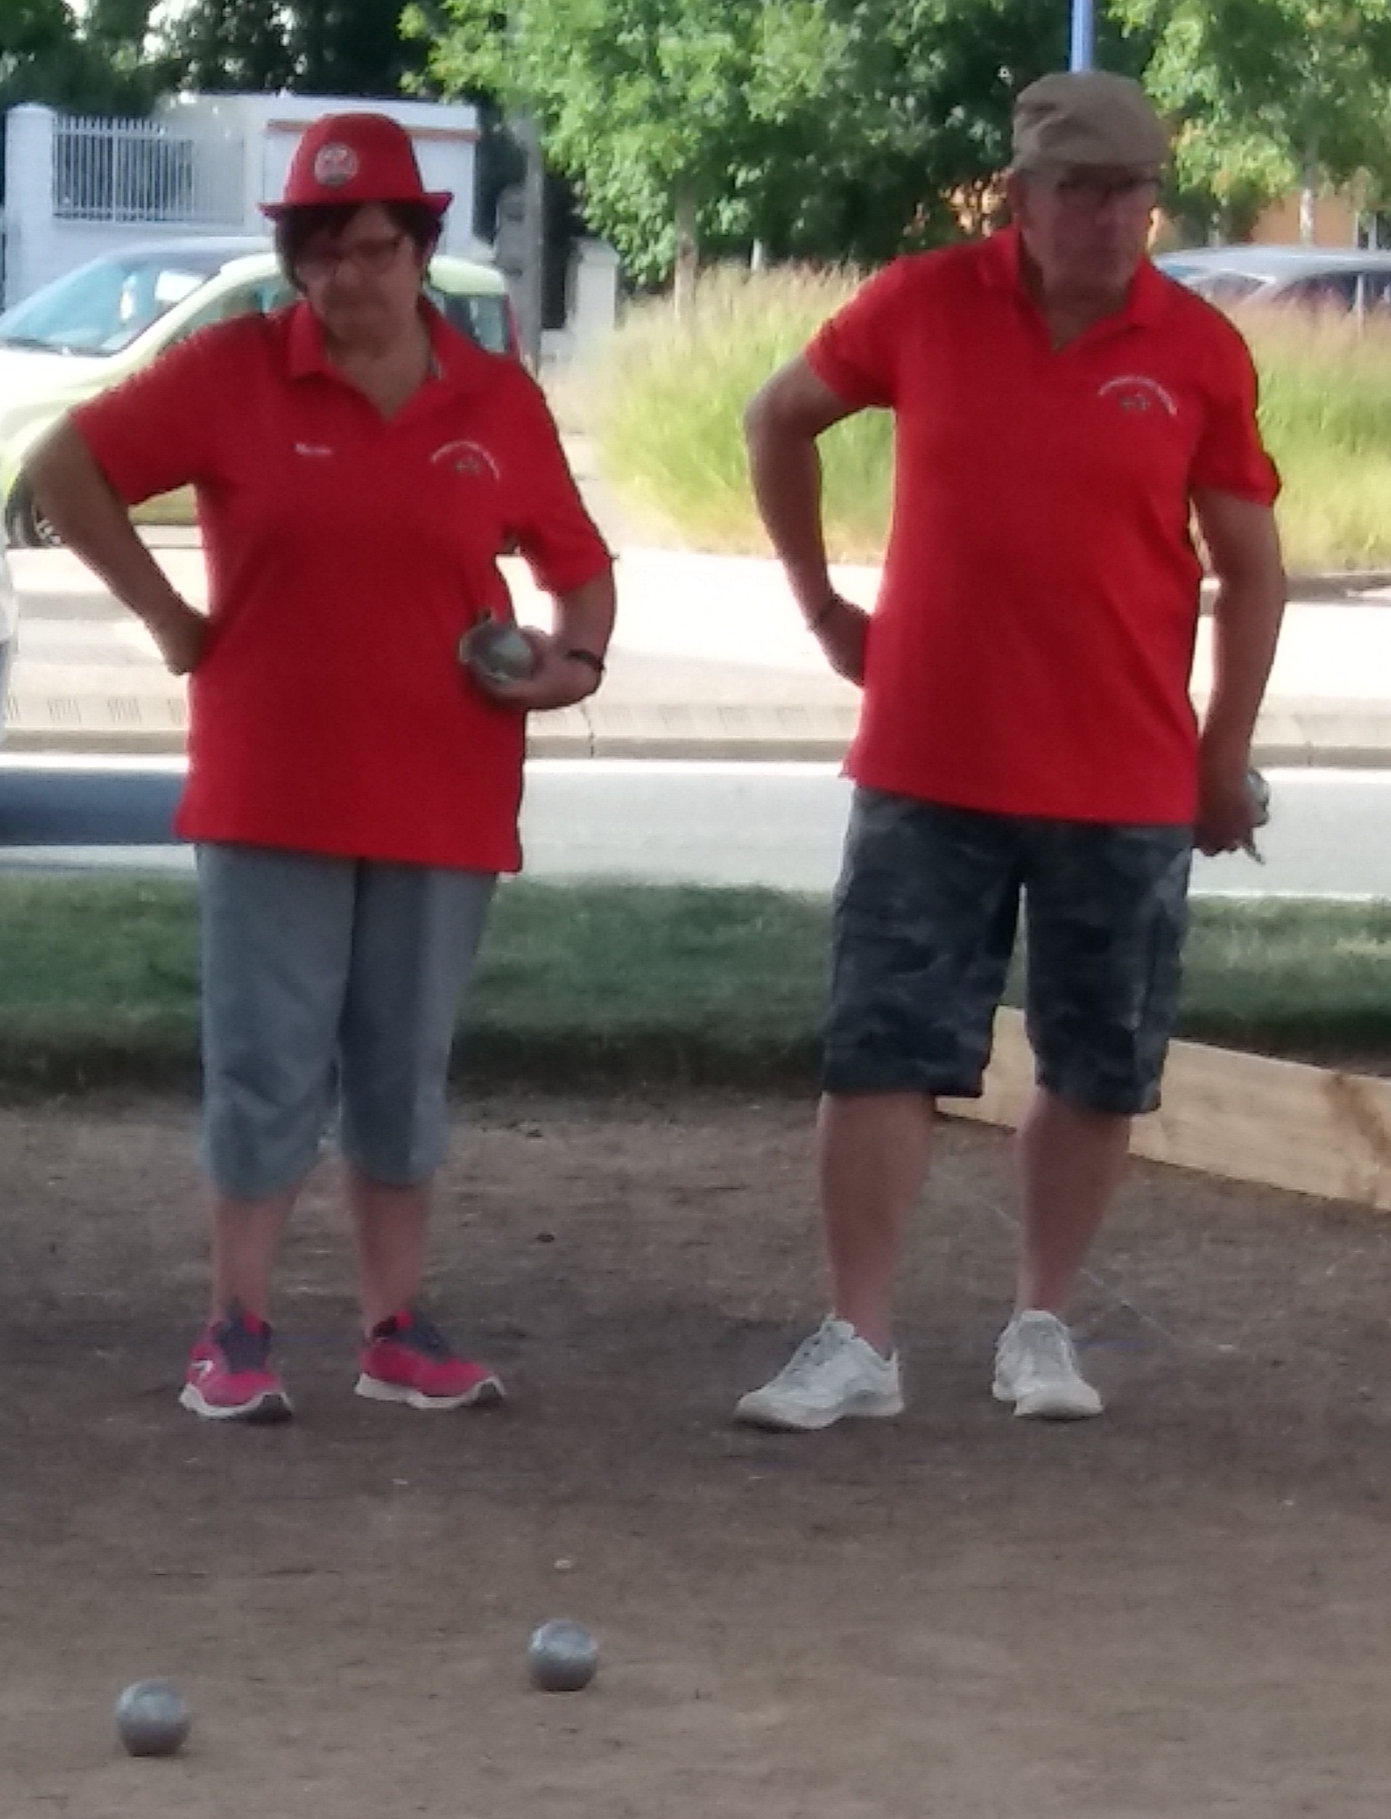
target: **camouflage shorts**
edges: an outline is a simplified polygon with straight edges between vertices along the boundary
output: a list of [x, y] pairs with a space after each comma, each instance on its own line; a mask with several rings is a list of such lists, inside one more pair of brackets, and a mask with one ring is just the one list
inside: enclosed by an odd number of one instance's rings
[[831, 1000], [827, 1019], [823, 1085], [832, 1094], [918, 1091], [932, 1095], [977, 1097], [989, 1055], [992, 1025], [1014, 950], [1021, 894], [1025, 910], [1028, 1029], [1040, 1084], [1082, 1105], [1120, 1114], [1154, 1110], [1178, 1002], [1193, 835], [1187, 826], [1132, 826], [1014, 817], [954, 808], [858, 787], [853, 804], [833, 919]]

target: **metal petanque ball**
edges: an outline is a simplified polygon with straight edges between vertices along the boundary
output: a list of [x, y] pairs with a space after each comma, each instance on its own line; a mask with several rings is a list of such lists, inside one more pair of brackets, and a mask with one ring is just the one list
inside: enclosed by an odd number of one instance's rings
[[1270, 819], [1271, 790], [1268, 781], [1261, 771], [1253, 767], [1247, 771], [1247, 787], [1252, 803], [1255, 825], [1259, 827], [1267, 825]]
[[178, 1691], [167, 1682], [156, 1680], [135, 1682], [123, 1691], [117, 1703], [115, 1715], [118, 1736], [131, 1756], [170, 1756], [176, 1754], [188, 1736], [191, 1720], [188, 1708]]
[[595, 1638], [582, 1626], [572, 1621], [556, 1620], [544, 1623], [533, 1632], [527, 1649], [527, 1663], [530, 1680], [536, 1689], [551, 1692], [571, 1692], [581, 1690], [593, 1679], [598, 1663], [598, 1650]]
[[1244, 843], [1244, 849], [1249, 856], [1263, 863], [1263, 857], [1255, 838], [1254, 830], [1266, 827], [1270, 820], [1271, 789], [1268, 781], [1260, 770], [1253, 767], [1248, 769], [1246, 783], [1252, 811], [1253, 833]]
[[503, 683], [525, 680], [535, 670], [536, 656], [531, 644], [513, 623], [486, 617], [464, 634], [459, 647], [460, 660], [483, 680]]

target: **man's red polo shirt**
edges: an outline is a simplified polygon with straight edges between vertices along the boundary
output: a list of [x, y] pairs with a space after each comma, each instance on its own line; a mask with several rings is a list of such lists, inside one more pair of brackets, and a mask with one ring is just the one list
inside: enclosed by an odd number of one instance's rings
[[862, 716], [847, 768], [860, 784], [947, 804], [1013, 814], [1134, 823], [1190, 823], [1196, 810], [1196, 727], [1187, 691], [1198, 615], [1200, 566], [1190, 538], [1190, 501], [1195, 489], [1213, 489], [1267, 504], [1279, 486], [1255, 425], [1256, 380], [1245, 343], [1224, 316], [1144, 263], [1124, 311], [1054, 352], [1042, 316], [1021, 286], [1019, 239], [1012, 229], [983, 242], [899, 260], [867, 284], [814, 338], [807, 356], [817, 375], [849, 405], [891, 408], [896, 420], [894, 510], [881, 591], [871, 628]]
[[496, 556], [514, 539], [545, 589], [563, 594], [605, 571], [611, 558], [579, 500], [540, 390], [518, 363], [483, 352], [430, 311], [436, 372], [389, 421], [327, 365], [319, 323], [303, 303], [268, 316], [248, 316], [210, 328], [74, 413], [77, 427], [119, 495], [131, 504], [190, 481], [196, 489], [209, 573], [211, 636], [190, 688], [189, 778], [176, 825], [191, 840], [243, 842], [329, 854], [493, 870], [517, 869], [524, 718], [490, 702], [459, 667], [458, 638], [484, 611], [511, 612]]

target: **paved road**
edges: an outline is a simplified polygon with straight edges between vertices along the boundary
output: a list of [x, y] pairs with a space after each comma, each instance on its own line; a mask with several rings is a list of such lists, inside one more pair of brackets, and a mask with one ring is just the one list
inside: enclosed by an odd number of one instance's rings
[[[619, 621], [608, 680], [592, 703], [535, 718], [531, 738], [538, 754], [557, 757], [838, 759], [854, 731], [858, 692], [834, 677], [795, 614], [776, 566], [759, 559], [628, 547], [621, 556]], [[17, 552], [13, 563], [22, 597], [20, 645], [10, 689], [11, 749], [180, 752], [187, 713], [183, 687], [167, 676], [144, 629], [122, 613], [68, 552]], [[1263, 764], [1391, 765], [1391, 587], [1292, 604], [1257, 737]], [[175, 582], [196, 599], [203, 590], [201, 552], [189, 546], [160, 548], [159, 555]], [[523, 565], [507, 563], [519, 615], [534, 622], [548, 614]], [[1205, 697], [1211, 680], [1210, 623], [1201, 625], [1192, 682], [1196, 699]], [[877, 576], [868, 568], [846, 568], [836, 578], [851, 598], [872, 599]]]
[[[588, 876], [825, 891], [835, 876], [849, 788], [829, 764], [536, 760], [530, 767], [524, 826], [529, 875], [550, 880]], [[178, 759], [82, 760], [12, 755], [0, 758], [0, 868], [113, 867], [186, 872], [192, 863], [186, 849], [170, 844], [169, 820], [183, 770]], [[1289, 770], [1273, 772], [1274, 818], [1265, 842], [1265, 866], [1239, 856], [1198, 863], [1194, 886], [1201, 894], [1391, 898], [1391, 773]]]

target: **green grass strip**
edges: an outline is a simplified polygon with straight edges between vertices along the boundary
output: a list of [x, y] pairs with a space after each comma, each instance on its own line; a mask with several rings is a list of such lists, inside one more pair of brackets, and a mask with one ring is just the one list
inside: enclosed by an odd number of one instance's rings
[[[826, 902], [768, 891], [594, 884], [550, 886], [520, 882], [503, 888], [487, 938], [458, 1067], [471, 1080], [601, 1089], [645, 1085], [807, 1086], [814, 1079], [825, 972]], [[0, 877], [0, 1090], [14, 1097], [118, 1085], [190, 1089], [197, 1079], [197, 975], [195, 905], [192, 882], [64, 877]], [[1205, 902], [1195, 905], [1183, 1021], [1187, 1036], [1259, 1051], [1379, 1067], [1391, 1064], [1391, 905]]]

